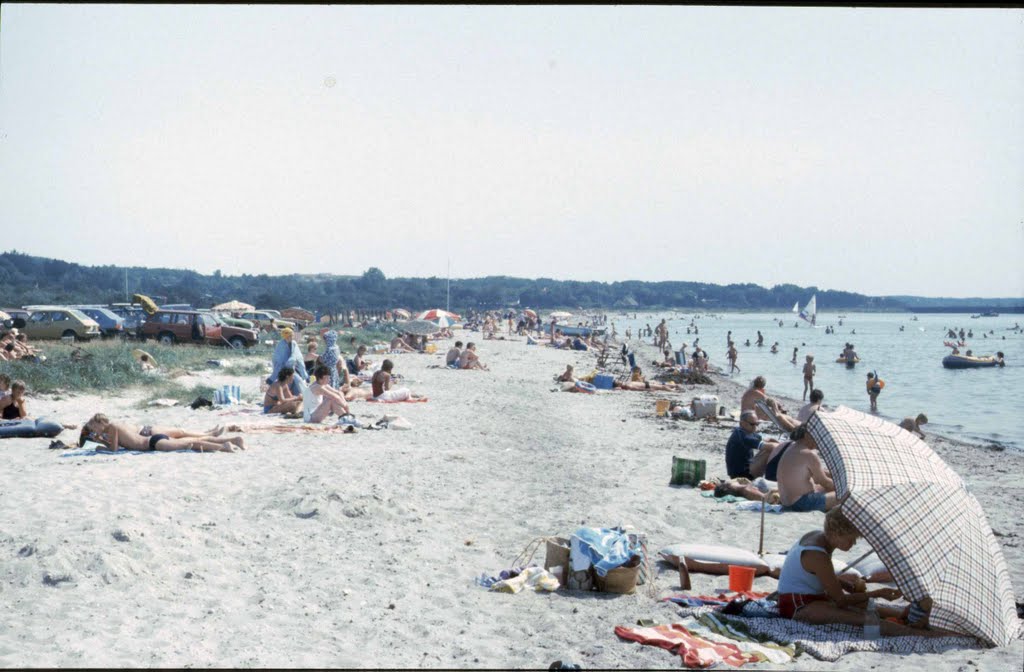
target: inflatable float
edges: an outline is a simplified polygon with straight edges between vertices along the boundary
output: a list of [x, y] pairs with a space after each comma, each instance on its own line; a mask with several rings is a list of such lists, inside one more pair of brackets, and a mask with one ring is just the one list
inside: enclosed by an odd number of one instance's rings
[[588, 382], [582, 380], [578, 380], [575, 384], [576, 390], [579, 392], [587, 393], [591, 393], [591, 394], [596, 392], [596, 387]]
[[45, 418], [25, 419], [0, 421], [0, 439], [7, 438], [37, 438], [41, 437], [50, 438], [57, 436], [63, 430], [63, 426], [59, 423], [51, 421]]
[[947, 355], [942, 360], [943, 367], [950, 369], [981, 368], [988, 367], [993, 367], [998, 365], [998, 360], [993, 356], [988, 356], [980, 357], [961, 355]]
[[851, 364], [855, 364], [860, 362], [860, 357], [855, 357], [852, 361], [848, 361], [848, 359], [844, 357], [840, 357], [836, 359], [837, 364], [838, 363], [850, 365]]

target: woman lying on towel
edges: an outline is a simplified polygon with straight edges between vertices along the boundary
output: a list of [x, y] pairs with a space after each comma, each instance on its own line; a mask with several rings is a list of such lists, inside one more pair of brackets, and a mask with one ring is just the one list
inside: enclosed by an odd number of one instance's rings
[[676, 391], [679, 389], [676, 384], [670, 381], [665, 383], [645, 381], [631, 381], [621, 382], [617, 380], [613, 382], [613, 388], [617, 389], [637, 391]]
[[195, 433], [176, 427], [165, 427], [148, 425], [140, 428], [136, 425], [113, 423], [104, 414], [96, 414], [84, 426], [79, 445], [84, 445], [85, 440], [90, 439], [103, 444], [113, 451], [120, 449], [143, 451], [166, 451], [183, 450], [233, 452], [237, 449], [245, 449], [243, 437], [220, 437], [224, 430], [219, 427], [206, 434]]
[[[839, 624], [862, 626], [866, 619], [866, 606], [870, 598], [894, 600], [902, 596], [899, 590], [890, 588], [863, 591], [863, 582], [857, 586], [862, 592], [846, 592], [836, 576], [831, 557], [834, 550], [849, 551], [861, 535], [838, 507], [825, 514], [824, 530], [806, 533], [788, 552], [779, 577], [778, 590], [778, 604], [781, 617], [818, 625]], [[910, 627], [884, 619], [891, 617], [899, 618], [905, 614], [906, 610], [878, 607], [878, 614], [881, 619], [881, 634], [889, 636], [947, 636], [952, 633]]]

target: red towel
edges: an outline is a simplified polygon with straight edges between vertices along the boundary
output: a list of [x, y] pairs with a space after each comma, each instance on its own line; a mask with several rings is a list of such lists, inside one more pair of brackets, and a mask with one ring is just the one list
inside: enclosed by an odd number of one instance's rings
[[649, 627], [633, 627], [615, 626], [615, 634], [622, 638], [647, 645], [658, 646], [677, 653], [682, 657], [684, 665], [691, 668], [706, 668], [721, 662], [737, 668], [748, 662], [759, 662], [761, 658], [752, 654], [745, 654], [733, 644], [711, 642], [694, 635], [680, 624], [672, 624]]

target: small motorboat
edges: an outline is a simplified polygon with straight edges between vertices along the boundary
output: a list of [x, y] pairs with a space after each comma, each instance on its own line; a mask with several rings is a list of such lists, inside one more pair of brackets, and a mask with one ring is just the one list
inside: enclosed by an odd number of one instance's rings
[[999, 360], [993, 356], [984, 356], [982, 357], [950, 354], [941, 359], [943, 367], [950, 369], [982, 368], [989, 367], [994, 367], [999, 365]]

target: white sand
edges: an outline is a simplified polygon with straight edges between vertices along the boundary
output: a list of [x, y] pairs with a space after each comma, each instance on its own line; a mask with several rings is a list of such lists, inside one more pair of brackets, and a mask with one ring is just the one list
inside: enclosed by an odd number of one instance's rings
[[[694, 490], [668, 487], [672, 455], [708, 458], [709, 475], [724, 474], [723, 450], [728, 429], [653, 418], [656, 394], [619, 392], [590, 395], [553, 393], [551, 378], [573, 362], [581, 375], [592, 369], [593, 355], [526, 346], [524, 342], [484, 341], [478, 351], [491, 372], [430, 369], [444, 354], [393, 357], [412, 389], [429, 394], [429, 403], [381, 405], [355, 401], [352, 408], [365, 423], [396, 412], [414, 423], [411, 431], [360, 431], [357, 435], [246, 434], [250, 450], [236, 454], [154, 454], [60, 458], [45, 439], [3, 441], [0, 519], [0, 666], [541, 667], [559, 658], [598, 668], [679, 668], [679, 658], [663, 650], [620, 641], [612, 629], [644, 617], [671, 623], [677, 610], [640, 592], [631, 596], [568, 593], [508, 595], [488, 592], [472, 582], [481, 572], [498, 573], [533, 537], [570, 533], [580, 526], [632, 525], [647, 534], [654, 550], [675, 541], [707, 540], [757, 550], [758, 516], [704, 500]], [[940, 441], [931, 444], [966, 478], [1000, 534], [1019, 598], [1023, 585], [1021, 457]], [[263, 422], [259, 417], [181, 408], [137, 410], [138, 394], [108, 399], [91, 396], [35, 401], [33, 412], [81, 424], [96, 410], [124, 420], [204, 429], [218, 422]], [[801, 655], [791, 669], [1020, 669], [1021, 641], [1002, 649], [956, 651], [942, 656], [847, 655], [834, 665]], [[786, 514], [767, 518], [766, 551], [785, 551], [799, 534], [820, 525], [821, 514]], [[664, 567], [656, 583], [659, 596], [678, 590], [678, 574]], [[726, 380], [716, 386], [725, 406], [738, 407], [738, 386]], [[725, 578], [694, 574], [695, 591], [725, 586]], [[244, 398], [257, 401], [257, 378], [240, 378]], [[774, 590], [775, 580], [760, 577], [754, 589]], [[46, 576], [70, 579], [52, 587]], [[69, 444], [78, 432], [61, 435]]]

